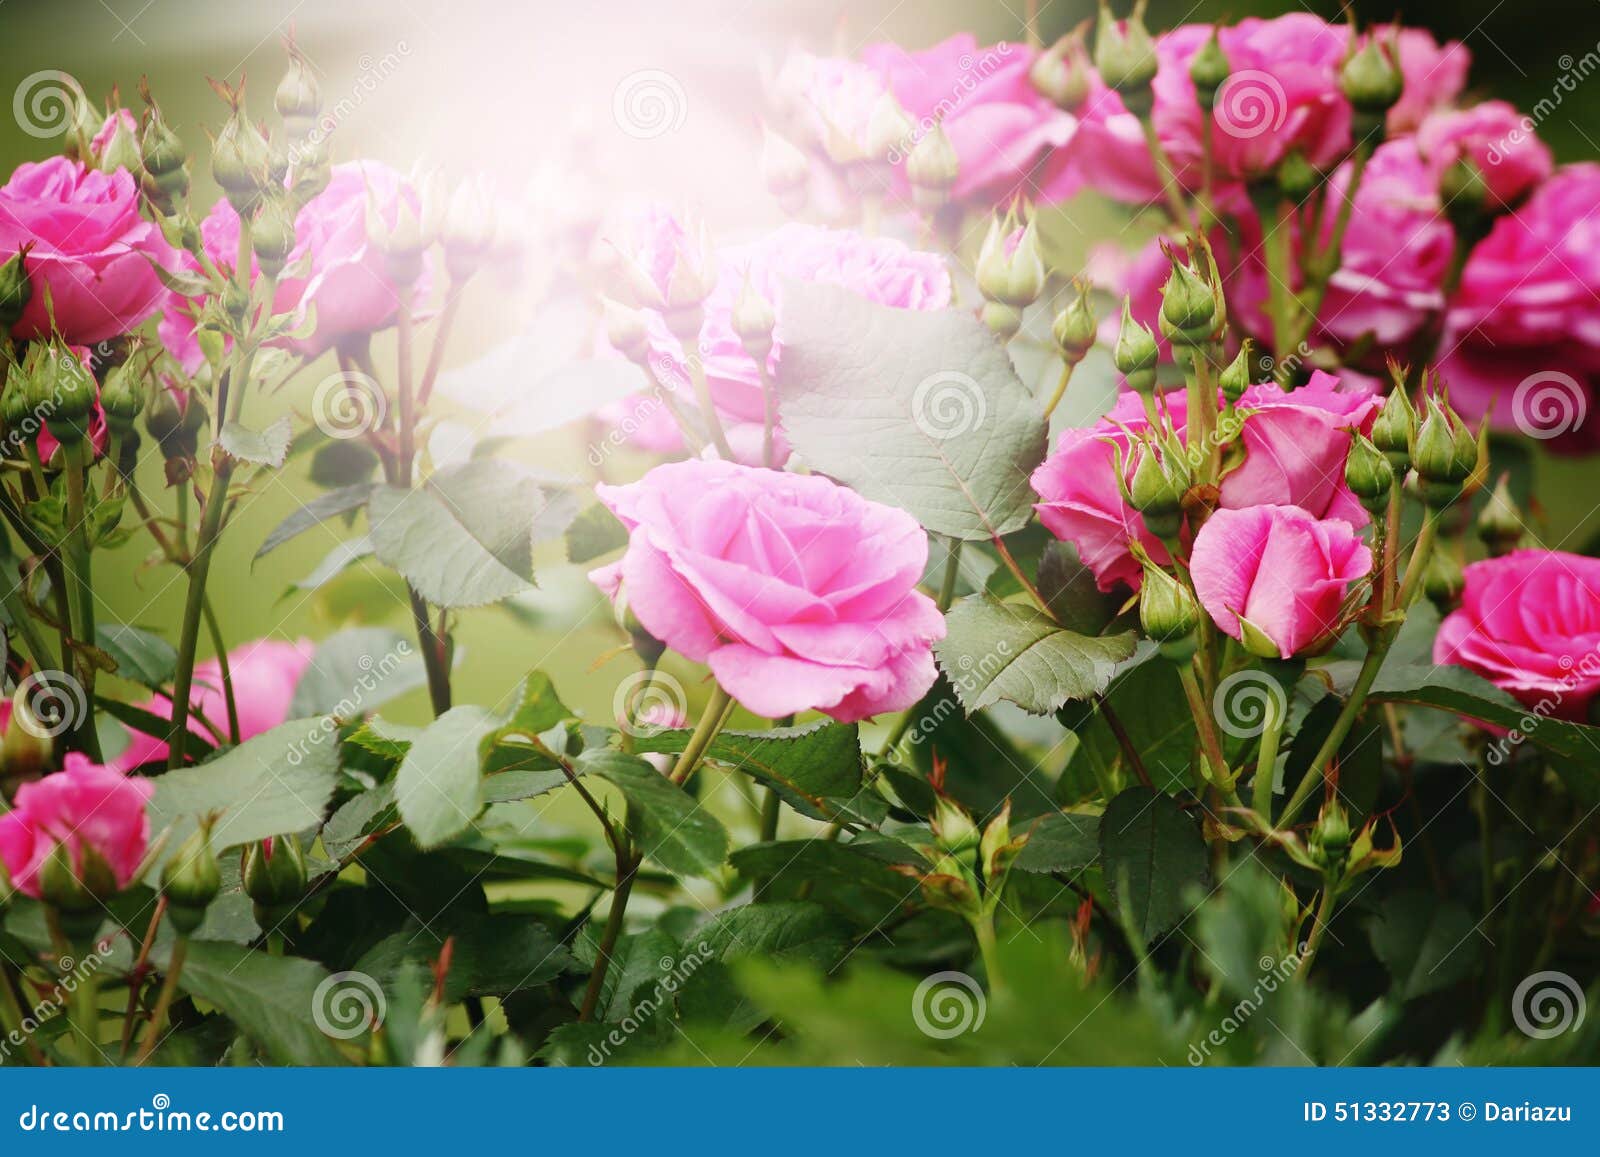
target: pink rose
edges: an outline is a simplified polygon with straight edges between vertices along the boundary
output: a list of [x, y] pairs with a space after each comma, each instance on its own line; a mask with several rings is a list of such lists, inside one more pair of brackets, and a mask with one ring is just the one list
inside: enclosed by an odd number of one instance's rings
[[129, 885], [147, 849], [150, 828], [145, 805], [155, 791], [152, 782], [95, 764], [79, 752], [66, 755], [64, 770], [18, 788], [13, 810], [0, 816], [0, 858], [17, 889], [29, 897], [39, 898], [39, 872], [46, 859], [60, 843], [67, 847], [75, 868], [81, 870], [84, 848], [92, 849], [109, 866], [120, 889]]
[[[1401, 98], [1389, 111], [1386, 120], [1387, 133], [1392, 137], [1414, 131], [1429, 113], [1452, 104], [1465, 87], [1471, 60], [1470, 51], [1459, 42], [1451, 41], [1441, 46], [1430, 33], [1422, 29], [1404, 28], [1398, 34], [1399, 60], [1404, 82]], [[1390, 33], [1380, 29], [1380, 39], [1386, 40]]]
[[[312, 658], [313, 644], [303, 639], [293, 643], [265, 639], [246, 643], [229, 653], [230, 671], [239, 719], [241, 742], [285, 722], [296, 685]], [[227, 737], [228, 716], [219, 662], [214, 658], [196, 663], [188, 724], [189, 732], [214, 745], [219, 740], [197, 716], [201, 716]], [[168, 759], [169, 747], [164, 740], [133, 730], [128, 745], [112, 764], [125, 770]], [[158, 695], [138, 705], [143, 710], [162, 719], [171, 719], [171, 707], [169, 699]]]
[[71, 345], [88, 345], [127, 333], [153, 314], [166, 295], [151, 262], [170, 267], [176, 258], [156, 225], [140, 216], [137, 182], [125, 169], [105, 174], [64, 156], [20, 165], [0, 191], [0, 259], [9, 259], [25, 244], [32, 246], [24, 262], [33, 289], [27, 306], [11, 333], [14, 338], [27, 339], [51, 335], [52, 329]]
[[1242, 641], [1246, 621], [1285, 658], [1329, 643], [1342, 626], [1349, 586], [1371, 572], [1372, 555], [1350, 524], [1340, 519], [1319, 519], [1295, 506], [1264, 505], [1214, 512], [1195, 537], [1189, 568], [1197, 598], [1223, 633]]
[[597, 495], [631, 532], [625, 557], [589, 576], [611, 597], [621, 594], [643, 628], [692, 661], [707, 663], [720, 684], [751, 712], [775, 718], [815, 708], [844, 723], [912, 706], [936, 678], [930, 644], [944, 635], [945, 623], [933, 601], [916, 590], [927, 560], [927, 535], [911, 516], [896, 508], [869, 501], [823, 477], [757, 469], [720, 461], [691, 460], [656, 467], [638, 482], [622, 486], [598, 485]]
[[870, 117], [880, 97], [888, 91], [887, 84], [880, 72], [866, 63], [847, 58], [819, 56], [799, 51], [789, 53], [775, 81], [777, 93], [802, 136], [822, 152], [837, 151], [842, 147], [864, 157], [867, 151], [867, 131]]
[[[1219, 500], [1224, 508], [1242, 508], [1275, 502], [1299, 507], [1313, 517], [1341, 519], [1359, 528], [1370, 519], [1344, 482], [1344, 463], [1350, 447], [1350, 430], [1369, 431], [1381, 400], [1366, 388], [1341, 389], [1339, 380], [1318, 370], [1304, 387], [1287, 393], [1274, 384], [1253, 385], [1241, 398], [1237, 412], [1244, 419], [1239, 436], [1244, 458], [1223, 480]], [[1139, 461], [1130, 436], [1150, 429], [1141, 398], [1124, 392], [1107, 415], [1092, 427], [1064, 430], [1054, 453], [1034, 472], [1031, 482], [1042, 501], [1035, 506], [1045, 527], [1059, 538], [1072, 542], [1104, 591], [1124, 582], [1137, 590], [1143, 571], [1129, 548], [1135, 540], [1158, 562], [1168, 558], [1163, 544], [1146, 530], [1141, 516], [1125, 504], [1115, 479], [1115, 463], [1119, 449], [1128, 481]], [[1163, 394], [1159, 402], [1180, 437], [1186, 430], [1187, 400], [1183, 390]]]
[[[862, 53], [862, 61], [879, 73], [915, 124], [916, 140], [939, 123], [960, 160], [953, 197], [987, 209], [1019, 192], [1034, 197], [1031, 180], [1035, 166], [1048, 151], [1068, 144], [1075, 130], [1077, 121], [1036, 90], [1028, 75], [1037, 53], [1026, 45], [1003, 42], [982, 48], [970, 34], [958, 34], [925, 51], [913, 53], [891, 43], [870, 44]], [[914, 140], [902, 150], [909, 154]]]
[[[947, 269], [940, 255], [915, 251], [896, 239], [790, 223], [750, 244], [726, 248], [716, 255], [718, 282], [705, 302], [698, 347], [714, 404], [738, 459], [751, 464], [760, 463], [766, 400], [757, 366], [734, 331], [731, 316], [746, 283], [772, 305], [777, 322], [767, 369], [775, 376], [783, 351], [783, 284], [791, 280], [842, 286], [871, 301], [900, 308], [930, 310], [943, 308], [950, 303], [951, 287]], [[653, 367], [671, 384], [680, 403], [692, 408], [693, 393], [682, 347], [658, 312], [649, 311], [649, 332]], [[661, 239], [646, 240], [637, 251], [664, 290], [672, 271], [670, 248], [682, 239], [682, 228], [669, 215], [655, 218]], [[779, 430], [775, 450], [779, 464], [789, 456]]]
[[1531, 120], [1503, 101], [1487, 101], [1465, 109], [1437, 112], [1423, 121], [1416, 134], [1416, 146], [1438, 180], [1457, 160], [1468, 160], [1481, 172], [1490, 203], [1503, 208], [1511, 206], [1553, 171], [1552, 153], [1534, 134]]
[[1600, 689], [1600, 560], [1559, 551], [1527, 549], [1467, 565], [1461, 607], [1445, 618], [1434, 641], [1434, 662], [1466, 667], [1506, 690], [1526, 706], [1541, 705], [1541, 714], [1586, 722], [1589, 703]]
[[[396, 223], [402, 202], [420, 214], [417, 193], [403, 177], [385, 164], [367, 161], [335, 165], [329, 185], [297, 213], [296, 242], [285, 267], [294, 270], [309, 254], [309, 268], [278, 281], [273, 308], [283, 314], [315, 307], [316, 331], [307, 339], [284, 339], [277, 343], [310, 359], [348, 339], [361, 337], [393, 324], [402, 297], [388, 277], [384, 255], [367, 239], [366, 222], [369, 201], [387, 226]], [[196, 304], [171, 294], [160, 329], [161, 340], [191, 374], [200, 367], [201, 354], [193, 333]], [[206, 252], [219, 267], [231, 271], [237, 263], [239, 221], [227, 199], [220, 199], [202, 224], [201, 233]], [[426, 301], [431, 279], [426, 266], [412, 292], [411, 309], [416, 310]], [[198, 268], [192, 257], [184, 258], [188, 269]]]

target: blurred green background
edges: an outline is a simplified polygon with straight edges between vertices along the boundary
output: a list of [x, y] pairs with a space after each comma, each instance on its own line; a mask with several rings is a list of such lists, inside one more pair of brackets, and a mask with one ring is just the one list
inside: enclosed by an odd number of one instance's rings
[[[751, 168], [763, 70], [792, 46], [847, 52], [878, 38], [923, 46], [965, 29], [986, 41], [1021, 38], [1024, 0], [965, 3], [892, 0], [571, 4], [408, 0], [8, 0], [0, 10], [7, 50], [0, 64], [0, 94], [14, 93], [38, 70], [62, 69], [98, 101], [119, 86], [127, 104], [146, 75], [171, 122], [202, 157], [206, 131], [221, 124], [222, 107], [203, 79], [249, 77], [250, 106], [265, 120], [283, 63], [282, 38], [291, 28], [319, 74], [326, 99], [342, 108], [334, 143], [336, 159], [373, 156], [405, 169], [423, 160], [455, 175], [485, 169], [505, 187], [558, 184], [582, 167], [600, 175], [570, 201], [608, 200], [625, 186], [703, 211], [720, 226], [756, 226], [770, 209]], [[317, 529], [252, 568], [250, 558], [268, 530], [312, 492], [299, 463], [243, 503], [213, 570], [212, 589], [229, 638], [321, 636], [344, 621], [375, 621], [409, 630], [400, 602], [378, 571], [313, 595], [291, 589], [333, 545], [333, 535]], [[626, 658], [599, 672], [595, 659], [622, 641], [580, 573], [552, 558], [539, 590], [513, 606], [466, 613], [458, 626], [466, 657], [457, 674], [458, 699], [493, 702], [535, 665], [554, 671], [573, 705], [604, 714]], [[1400, 19], [1466, 43], [1473, 55], [1472, 88], [1531, 108], [1600, 40], [1600, 3], [1358, 3], [1362, 21]], [[101, 570], [101, 593], [124, 620], [172, 632], [180, 615], [181, 586], [172, 567], [148, 564], [147, 540], [138, 539]], [[639, 69], [668, 69], [685, 90], [687, 115], [681, 132], [642, 142], [619, 132], [610, 111], [618, 80]], [[1597, 468], [1587, 461], [1543, 461], [1538, 472], [1551, 546], [1581, 542], [1591, 530]], [[538, 293], [486, 282], [471, 290], [450, 361], [458, 364], [530, 323]], [[1564, 162], [1600, 156], [1600, 79], [1568, 92], [1540, 130]], [[1339, 5], [1231, 2], [1194, 5], [1156, 0], [1149, 15], [1152, 28], [1189, 20], [1311, 9], [1334, 19]], [[517, 446], [516, 453], [541, 468], [586, 477], [590, 433], [572, 431]], [[0, 161], [5, 168], [54, 153], [58, 142], [27, 135], [11, 116], [0, 117]], [[330, 363], [301, 373], [293, 390], [251, 403], [250, 419], [264, 423], [291, 406], [305, 407], [312, 385], [335, 368]], [[1085, 0], [1040, 3], [1039, 23], [1047, 41], [1092, 14]], [[171, 509], [156, 469], [146, 469], [145, 486]], [[398, 705], [398, 714], [417, 717], [425, 706], [417, 694]], [[380, 367], [392, 364], [393, 342], [377, 342]], [[599, 203], [567, 204], [563, 211], [597, 211]], [[624, 477], [632, 465], [613, 461], [605, 469]], [[536, 287], [550, 270], [535, 268], [529, 281]], [[198, 190], [209, 204], [202, 163]]]

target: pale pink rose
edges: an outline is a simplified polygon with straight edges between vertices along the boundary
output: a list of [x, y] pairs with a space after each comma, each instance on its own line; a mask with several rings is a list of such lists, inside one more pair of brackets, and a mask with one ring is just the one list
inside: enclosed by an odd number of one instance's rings
[[1564, 552], [1528, 549], [1467, 565], [1461, 607], [1445, 618], [1434, 641], [1434, 663], [1464, 666], [1506, 690], [1526, 706], [1540, 706], [1540, 714], [1586, 722], [1589, 704], [1600, 689], [1600, 560]]
[[123, 128], [137, 140], [138, 125], [133, 113], [125, 108], [119, 108], [109, 115], [91, 140], [91, 151], [97, 156], [103, 153], [114, 137], [119, 127]]
[[1531, 120], [1504, 101], [1486, 101], [1464, 109], [1436, 112], [1423, 121], [1416, 133], [1416, 147], [1438, 180], [1457, 161], [1467, 159], [1481, 172], [1490, 204], [1504, 209], [1514, 204], [1553, 172], [1553, 158], [1549, 149], [1534, 133]]
[[590, 575], [613, 598], [619, 592], [644, 629], [692, 661], [706, 663], [722, 687], [754, 714], [775, 717], [816, 709], [844, 723], [912, 706], [936, 678], [930, 644], [944, 635], [944, 621], [933, 601], [916, 590], [927, 560], [927, 535], [911, 516], [896, 508], [869, 501], [823, 477], [757, 469], [720, 461], [693, 460], [657, 466], [638, 482], [623, 486], [597, 485], [597, 495], [631, 532], [623, 559]]
[[880, 97], [888, 91], [887, 82], [878, 70], [863, 62], [847, 58], [822, 56], [796, 50], [788, 55], [775, 81], [777, 94], [803, 140], [824, 153], [843, 151], [865, 156], [867, 151], [867, 131], [870, 117]]
[[[311, 660], [314, 648], [310, 640], [303, 639], [293, 643], [266, 639], [246, 643], [229, 653], [230, 671], [239, 719], [241, 742], [285, 722], [296, 685]], [[214, 746], [220, 740], [197, 716], [201, 716], [225, 736], [229, 733], [226, 700], [219, 662], [214, 658], [195, 663], [188, 731]], [[167, 761], [169, 750], [167, 742], [139, 731], [130, 731], [130, 743], [113, 762], [114, 767], [130, 770], [147, 763]], [[158, 695], [136, 706], [162, 719], [171, 719], [171, 705], [168, 699]]]
[[[1389, 111], [1386, 120], [1387, 133], [1392, 137], [1414, 131], [1429, 113], [1452, 104], [1464, 88], [1471, 62], [1471, 52], [1459, 42], [1449, 41], [1442, 45], [1426, 30], [1405, 27], [1398, 34], [1399, 60], [1404, 82], [1401, 98]], [[1382, 42], [1392, 34], [1386, 28], [1378, 33]]]
[[[752, 243], [725, 248], [717, 254], [718, 282], [705, 302], [698, 348], [713, 401], [738, 460], [751, 464], [761, 463], [766, 400], [757, 366], [732, 328], [732, 313], [747, 283], [773, 306], [776, 323], [767, 369], [774, 379], [782, 359], [784, 332], [783, 294], [785, 281], [838, 285], [876, 303], [905, 309], [935, 310], [949, 305], [952, 284], [941, 256], [913, 250], [896, 239], [790, 223]], [[659, 313], [648, 311], [651, 363], [657, 377], [672, 385], [678, 403], [692, 409], [693, 390], [684, 350]], [[790, 453], [778, 430], [775, 443], [776, 461], [783, 462]], [[670, 238], [679, 227], [670, 217], [659, 220], [660, 233]], [[638, 251], [650, 258], [670, 243], [654, 241]], [[671, 264], [658, 261], [653, 275], [670, 276]]]
[[129, 885], [146, 851], [150, 832], [146, 804], [155, 791], [152, 782], [92, 763], [86, 755], [67, 753], [62, 771], [18, 788], [12, 811], [0, 816], [0, 857], [16, 888], [28, 897], [39, 898], [39, 870], [57, 846], [65, 844], [75, 868], [81, 869], [84, 849], [89, 848], [108, 864], [119, 888]]
[[33, 292], [11, 335], [21, 340], [47, 336], [54, 332], [71, 345], [89, 345], [130, 332], [156, 311], [167, 295], [151, 262], [171, 267], [176, 259], [156, 225], [141, 216], [137, 183], [125, 169], [105, 174], [63, 156], [20, 165], [0, 190], [0, 260], [10, 259], [25, 245], [32, 246], [24, 262]]
[[[396, 224], [402, 203], [421, 213], [416, 192], [402, 176], [382, 163], [366, 161], [335, 165], [329, 185], [297, 213], [296, 242], [286, 264], [286, 273], [309, 255], [309, 268], [279, 280], [273, 301], [276, 312], [294, 314], [315, 308], [315, 330], [307, 339], [281, 339], [274, 343], [309, 358], [394, 324], [402, 296], [388, 276], [386, 259], [366, 233], [368, 202], [387, 226]], [[194, 334], [195, 303], [171, 293], [159, 332], [163, 342], [189, 373], [197, 371], [202, 359]], [[200, 227], [207, 255], [221, 268], [232, 272], [237, 262], [239, 218], [226, 199], [219, 199]], [[414, 311], [427, 301], [431, 273], [426, 265], [412, 291], [410, 306]], [[184, 257], [190, 270], [199, 267], [192, 257]], [[252, 259], [252, 278], [260, 275]]]
[[1269, 641], [1284, 659], [1330, 642], [1343, 623], [1343, 611], [1351, 585], [1371, 573], [1373, 555], [1348, 522], [1341, 519], [1318, 519], [1296, 506], [1264, 505], [1214, 512], [1195, 536], [1189, 567], [1198, 600], [1222, 631], [1234, 639], [1243, 639], [1242, 617]]
[[861, 54], [864, 63], [878, 71], [914, 123], [916, 139], [940, 123], [960, 161], [952, 196], [985, 209], [1018, 193], [1037, 199], [1034, 168], [1049, 150], [1067, 145], [1076, 129], [1076, 119], [1041, 94], [1028, 77], [1037, 52], [1027, 45], [1004, 42], [981, 47], [970, 34], [962, 33], [921, 52], [909, 52], [892, 42], [869, 45]]
[[[1336, 518], [1361, 527], [1370, 519], [1343, 479], [1352, 430], [1368, 432], [1381, 402], [1368, 388], [1341, 389], [1339, 380], [1318, 370], [1304, 387], [1287, 393], [1273, 383], [1251, 386], [1240, 399], [1242, 461], [1222, 481], [1220, 504], [1233, 509], [1275, 503], [1294, 505], [1316, 518]], [[1108, 414], [1092, 427], [1064, 430], [1054, 451], [1030, 479], [1042, 501], [1035, 505], [1042, 523], [1057, 537], [1073, 543], [1103, 591], [1122, 583], [1137, 589], [1143, 572], [1129, 545], [1136, 540], [1157, 562], [1168, 558], [1163, 544], [1146, 530], [1141, 516], [1126, 504], [1116, 483], [1115, 466], [1119, 450], [1128, 482], [1139, 460], [1131, 438], [1150, 429], [1141, 398], [1125, 391]], [[1183, 390], [1162, 394], [1159, 405], [1180, 437], [1186, 431], [1187, 399]]]

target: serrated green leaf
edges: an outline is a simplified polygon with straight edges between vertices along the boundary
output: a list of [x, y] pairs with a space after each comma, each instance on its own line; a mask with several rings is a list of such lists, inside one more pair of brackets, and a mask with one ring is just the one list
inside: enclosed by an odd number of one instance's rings
[[224, 423], [219, 440], [222, 449], [234, 458], [256, 465], [263, 465], [280, 468], [287, 458], [291, 442], [292, 428], [289, 418], [285, 415], [258, 432], [235, 421]]
[[483, 808], [480, 744], [501, 720], [481, 707], [469, 705], [452, 708], [426, 726], [411, 743], [395, 777], [395, 793], [400, 815], [420, 846], [433, 848], [465, 829]]
[[1107, 807], [1099, 825], [1102, 866], [1113, 904], [1122, 915], [1149, 943], [1188, 914], [1187, 890], [1205, 883], [1208, 869], [1206, 846], [1198, 827], [1172, 797], [1140, 786], [1122, 791]]
[[318, 644], [295, 687], [290, 708], [290, 715], [335, 714], [346, 720], [368, 714], [397, 697], [426, 684], [425, 667], [413, 641], [398, 631], [374, 627], [356, 627], [340, 630]]
[[1088, 698], [1106, 689], [1119, 662], [1133, 655], [1136, 639], [1132, 632], [1111, 636], [1086, 636], [1064, 629], [1036, 608], [979, 595], [965, 599], [947, 615], [947, 636], [935, 645], [935, 654], [969, 714], [1004, 698], [1035, 714], [1049, 714], [1069, 700]]
[[1051, 813], [1040, 818], [1026, 828], [1029, 838], [1013, 865], [1017, 870], [1036, 873], [1077, 872], [1093, 864], [1099, 857], [1099, 830], [1101, 817], [1074, 813]]
[[134, 626], [114, 623], [101, 623], [96, 626], [95, 640], [97, 645], [116, 661], [118, 676], [151, 688], [161, 687], [172, 680], [177, 663], [176, 650], [161, 636]]
[[692, 876], [707, 875], [719, 869], [726, 859], [729, 847], [729, 835], [721, 823], [695, 799], [641, 758], [603, 749], [583, 752], [573, 763], [581, 773], [596, 775], [615, 785], [633, 807], [638, 826], [639, 845], [646, 856], [671, 872]]
[[1394, 993], [1404, 1001], [1447, 988], [1471, 975], [1480, 960], [1473, 917], [1461, 903], [1420, 891], [1404, 891], [1385, 897], [1368, 927], [1374, 953], [1388, 970], [1394, 982]]
[[304, 503], [271, 531], [256, 552], [253, 561], [259, 559], [279, 546], [314, 526], [333, 518], [356, 511], [366, 506], [377, 485], [370, 483], [360, 483], [324, 493]]
[[[863, 765], [858, 726], [825, 722], [812, 725], [756, 731], [723, 731], [717, 735], [704, 757], [748, 774], [779, 789], [784, 796], [811, 817], [832, 820], [861, 789]], [[680, 753], [693, 732], [678, 729], [643, 732], [634, 738], [635, 750], [644, 753]]]
[[588, 563], [627, 545], [629, 536], [625, 527], [603, 504], [595, 503], [581, 511], [566, 528], [565, 538], [568, 561], [575, 564]]

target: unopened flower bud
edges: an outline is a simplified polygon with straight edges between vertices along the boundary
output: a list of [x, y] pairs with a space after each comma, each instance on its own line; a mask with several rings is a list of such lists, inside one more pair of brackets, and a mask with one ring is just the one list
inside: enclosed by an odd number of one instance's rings
[[271, 160], [268, 142], [259, 129], [239, 107], [226, 123], [214, 142], [212, 153], [212, 175], [238, 214], [245, 218], [253, 208], [256, 198], [267, 185]]
[[44, 412], [49, 430], [65, 447], [74, 444], [86, 436], [96, 395], [95, 381], [89, 370], [72, 351], [63, 346], [52, 346], [44, 361], [52, 363], [54, 368], [52, 389], [47, 402], [41, 402], [40, 409]]
[[117, 365], [108, 372], [100, 394], [101, 407], [109, 427], [125, 433], [144, 409], [145, 401], [143, 373], [132, 359]]
[[1424, 503], [1436, 509], [1450, 505], [1460, 494], [1463, 486], [1475, 468], [1478, 458], [1477, 442], [1471, 431], [1454, 412], [1435, 395], [1430, 395], [1426, 402], [1427, 413], [1417, 434], [1413, 465], [1418, 473], [1419, 491]]
[[164, 866], [161, 875], [161, 888], [168, 901], [170, 918], [176, 930], [186, 935], [196, 930], [204, 920], [206, 910], [221, 890], [220, 865], [211, 844], [209, 824], [203, 824], [178, 847]]
[[[275, 92], [274, 106], [279, 116], [294, 130], [311, 126], [321, 109], [321, 97], [314, 74], [303, 54], [291, 44], [288, 67]], [[292, 135], [302, 135], [297, 130]]]
[[139, 144], [129, 126], [127, 115], [120, 109], [114, 116], [112, 136], [101, 151], [98, 160], [98, 166], [101, 171], [109, 173], [125, 170], [136, 177], [143, 168]]
[[23, 314], [31, 298], [31, 285], [26, 266], [26, 257], [32, 246], [26, 243], [0, 267], [0, 336], [8, 334]]
[[92, 937], [107, 916], [105, 904], [120, 892], [114, 872], [103, 856], [87, 841], [81, 841], [75, 850], [62, 840], [48, 854], [40, 867], [38, 878], [40, 898], [54, 910], [62, 928], [71, 942], [82, 942]]
[[1130, 15], [1124, 21], [1113, 18], [1106, 0], [1101, 0], [1095, 40], [1094, 64], [1103, 82], [1119, 94], [1128, 110], [1138, 116], [1148, 115], [1152, 104], [1151, 85], [1158, 71], [1158, 62], [1155, 43], [1143, 21], [1146, 0], [1137, 0]]
[[1342, 863], [1349, 848], [1352, 835], [1347, 815], [1344, 808], [1337, 803], [1331, 802], [1324, 807], [1308, 840], [1312, 852], [1324, 863], [1330, 867]]
[[1450, 165], [1440, 178], [1440, 199], [1446, 214], [1457, 228], [1477, 226], [1491, 200], [1484, 173], [1470, 157], [1463, 156]]
[[158, 111], [152, 108], [144, 125], [140, 145], [142, 167], [156, 182], [166, 188], [174, 174], [182, 171], [187, 159], [180, 139], [167, 124]]
[[[1147, 561], [1144, 566], [1144, 575], [1139, 598], [1140, 625], [1146, 635], [1160, 645], [1179, 644], [1190, 641], [1200, 622], [1200, 609], [1194, 596], [1187, 586], [1161, 567]], [[1185, 659], [1189, 656], [1165, 652], [1171, 659]]]
[[1509, 491], [1508, 476], [1502, 475], [1477, 519], [1476, 532], [1491, 556], [1499, 557], [1516, 549], [1524, 533], [1524, 525], [1516, 503]]
[[1371, 440], [1387, 457], [1397, 477], [1402, 476], [1409, 469], [1411, 448], [1417, 434], [1417, 416], [1407, 391], [1403, 388], [1397, 387], [1390, 393], [1374, 422]]
[[1165, 331], [1171, 340], [1180, 344], [1197, 345], [1209, 340], [1212, 336], [1216, 314], [1216, 301], [1211, 287], [1183, 261], [1174, 261], [1171, 274], [1164, 288], [1161, 315]]
[[274, 924], [281, 912], [298, 902], [304, 894], [307, 878], [304, 856], [297, 838], [291, 835], [275, 837], [247, 845], [242, 853], [241, 874], [245, 892], [265, 915], [272, 917]]
[[1251, 347], [1248, 339], [1243, 342], [1237, 356], [1219, 373], [1219, 387], [1229, 403], [1236, 405], [1251, 384]]
[[1030, 80], [1036, 90], [1062, 110], [1076, 114], [1089, 94], [1088, 62], [1082, 34], [1074, 33], [1063, 37], [1037, 57], [1029, 73]]
[[987, 300], [1000, 302], [1022, 309], [1037, 299], [1044, 286], [1046, 274], [1038, 246], [1036, 224], [1031, 220], [1023, 228], [1006, 231], [1001, 221], [997, 218], [992, 221], [978, 258], [976, 273], [979, 290]]
[[3, 739], [0, 743], [0, 780], [9, 799], [18, 785], [38, 779], [54, 754], [48, 727], [36, 718], [25, 691], [20, 688], [13, 694], [11, 714], [5, 726]]
[[1285, 198], [1298, 203], [1305, 200], [1317, 186], [1320, 176], [1300, 149], [1291, 149], [1279, 163], [1276, 173], [1278, 189]]
[[1458, 601], [1464, 588], [1465, 580], [1461, 564], [1452, 551], [1436, 549], [1428, 559], [1422, 582], [1424, 594], [1442, 613], [1448, 613]]
[[1159, 360], [1159, 348], [1150, 329], [1134, 319], [1131, 313], [1131, 300], [1125, 297], [1120, 329], [1113, 354], [1115, 368], [1124, 375], [1130, 389], [1142, 394], [1152, 393], [1156, 382], [1156, 367]]
[[1403, 74], [1393, 58], [1393, 50], [1389, 45], [1381, 44], [1376, 36], [1370, 36], [1363, 45], [1343, 63], [1339, 76], [1341, 89], [1357, 113], [1380, 120], [1400, 98], [1404, 85]]
[[605, 333], [608, 341], [617, 351], [636, 363], [643, 365], [649, 352], [649, 343], [646, 319], [642, 311], [630, 308], [608, 297], [602, 297]]
[[1203, 110], [1210, 110], [1214, 105], [1217, 92], [1230, 75], [1231, 65], [1220, 44], [1216, 27], [1213, 25], [1212, 34], [1191, 59], [1189, 67], [1190, 77], [1195, 87], [1197, 100]]
[[747, 278], [735, 303], [730, 319], [732, 328], [747, 353], [760, 365], [765, 365], [772, 348], [776, 316], [772, 304]]
[[1089, 302], [1090, 288], [1088, 282], [1078, 281], [1075, 285], [1076, 293], [1067, 306], [1057, 314], [1052, 324], [1052, 335], [1057, 348], [1067, 365], [1077, 365], [1093, 347], [1097, 337], [1097, 323]]
[[1395, 478], [1395, 473], [1387, 457], [1367, 438], [1357, 433], [1353, 438], [1345, 469], [1346, 482], [1366, 510], [1379, 517], [1387, 509]]
[[885, 90], [877, 99], [869, 115], [865, 135], [866, 154], [869, 159], [880, 162], [894, 163], [902, 157], [914, 135], [915, 126], [910, 117], [891, 92]]
[[1169, 539], [1178, 535], [1182, 521], [1183, 499], [1192, 482], [1191, 472], [1184, 454], [1158, 450], [1152, 443], [1137, 448], [1138, 460], [1128, 484], [1129, 504], [1142, 515], [1148, 530], [1158, 538]]
[[809, 180], [810, 164], [805, 154], [788, 140], [765, 127], [759, 165], [763, 181], [785, 212], [794, 215], [804, 208]]
[[947, 797], [941, 795], [936, 797], [935, 813], [929, 820], [938, 845], [941, 850], [953, 855], [959, 855], [977, 846], [980, 840], [980, 830], [965, 809]]
[[250, 224], [250, 242], [262, 273], [275, 279], [282, 270], [296, 244], [295, 212], [287, 197], [273, 196], [264, 199], [258, 212]]
[[922, 137], [911, 150], [906, 162], [905, 172], [912, 189], [914, 204], [926, 211], [932, 211], [942, 207], [948, 200], [959, 173], [959, 158], [941, 124], [935, 124]]
[[985, 878], [991, 885], [997, 885], [1028, 841], [1026, 834], [1016, 839], [1012, 838], [1010, 824], [1010, 802], [1008, 799], [985, 827], [979, 845], [979, 860], [982, 866]]
[[480, 176], [462, 182], [451, 194], [440, 229], [440, 238], [444, 253], [446, 269], [451, 279], [459, 283], [474, 273], [491, 250], [496, 236], [497, 218], [494, 198], [488, 182]]

